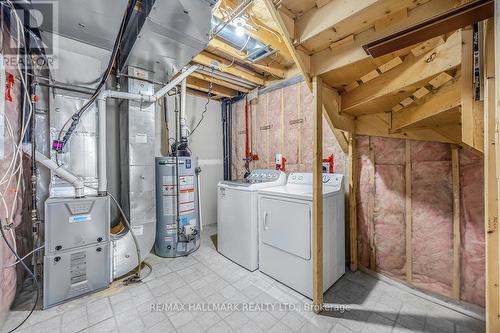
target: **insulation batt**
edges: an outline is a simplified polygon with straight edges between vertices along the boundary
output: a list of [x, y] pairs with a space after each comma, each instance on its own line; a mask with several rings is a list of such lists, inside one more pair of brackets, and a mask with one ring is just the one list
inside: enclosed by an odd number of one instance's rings
[[[411, 148], [412, 220], [412, 284], [422, 290], [451, 296], [452, 286], [453, 252], [453, 203], [451, 148], [450, 144], [415, 141], [410, 141]], [[369, 267], [370, 259], [370, 241], [368, 221], [368, 204], [371, 189], [375, 194], [373, 217], [374, 227], [374, 242], [377, 271], [398, 279], [405, 280], [406, 263], [405, 210], [406, 181], [405, 176], [405, 140], [359, 136], [356, 138], [358, 190], [357, 194], [358, 259], [361, 266]], [[484, 307], [485, 275], [485, 258], [483, 185], [483, 159], [465, 150], [460, 150], [460, 203], [461, 219], [460, 223], [461, 237], [460, 259], [461, 273], [461, 299]], [[374, 184], [370, 184], [370, 171], [373, 167], [375, 172]], [[370, 143], [373, 150], [374, 160], [371, 160]]]
[[375, 188], [374, 215], [375, 245], [376, 263], [379, 271], [400, 278], [404, 278], [406, 258], [405, 230], [405, 143], [403, 140], [399, 140], [376, 138], [372, 138], [375, 160]]
[[[17, 68], [7, 67], [7, 72], [15, 75], [15, 83], [11, 90], [12, 102], [5, 101], [5, 114], [4, 157], [0, 162], [0, 175], [6, 175], [9, 165], [14, 153], [14, 149], [12, 140], [7, 131], [7, 120], [10, 122], [16, 143], [18, 143], [21, 123], [21, 105], [22, 95], [20, 79], [19, 78]], [[24, 273], [23, 269], [21, 265], [5, 268], [17, 260], [7, 247], [2, 239], [0, 241], [0, 328], [14, 298], [16, 291], [16, 285], [20, 286]], [[11, 182], [0, 185], [0, 191], [4, 192], [7, 189], [4, 199], [9, 210], [15, 203], [16, 207], [13, 214], [13, 219], [15, 240], [12, 239], [10, 231], [6, 233], [7, 239], [11, 245], [16, 244], [18, 252], [21, 256], [25, 254], [30, 242], [30, 238], [25, 231], [30, 225], [23, 222], [23, 215], [28, 216], [22, 213], [24, 192], [22, 184], [17, 192], [16, 189], [16, 177], [12, 177]], [[0, 207], [0, 218], [3, 220], [8, 216], [3, 204]], [[15, 54], [13, 50], [8, 50], [9, 41], [4, 40], [5, 54]], [[24, 172], [30, 172], [29, 169], [24, 168]]]
[[[250, 169], [265, 168], [275, 169], [275, 155], [280, 153], [287, 159], [286, 166], [286, 172], [312, 172], [313, 124], [312, 113], [312, 103], [313, 97], [306, 84], [302, 82], [260, 95], [257, 99], [249, 102], [249, 123], [251, 143], [251, 151], [259, 156], [259, 160], [250, 163]], [[244, 173], [245, 143], [245, 99], [234, 104], [232, 116], [233, 121], [232, 138], [232, 175], [233, 179], [243, 177]], [[325, 119], [323, 119], [323, 157], [328, 158], [333, 152], [335, 159], [335, 172], [341, 173], [345, 172], [345, 156]]]
[[[427, 145], [429, 150], [435, 150], [437, 154], [429, 155], [429, 160], [425, 161], [419, 160], [412, 160], [412, 247], [413, 283], [421, 288], [449, 296], [451, 296], [453, 266], [452, 261], [452, 241], [453, 219], [451, 161], [451, 155], [445, 156], [439, 154], [443, 146], [451, 150], [449, 145], [437, 143], [433, 145]], [[418, 151], [419, 142], [412, 142], [412, 151]]]
[[460, 150], [460, 157], [461, 209], [461, 278], [461, 298], [466, 301], [484, 306], [485, 302], [485, 241], [484, 218], [484, 188], [483, 159], [466, 150]]

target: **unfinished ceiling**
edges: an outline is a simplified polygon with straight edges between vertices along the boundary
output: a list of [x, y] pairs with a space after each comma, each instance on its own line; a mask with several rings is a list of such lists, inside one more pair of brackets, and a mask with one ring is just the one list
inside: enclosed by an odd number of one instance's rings
[[[479, 22], [480, 31], [479, 38], [485, 47], [494, 43], [484, 41], [492, 37], [493, 25], [484, 20], [492, 16], [493, 1], [484, 0], [468, 1], [446, 0], [381, 0], [359, 1], [325, 0], [262, 0], [267, 11], [278, 24], [280, 33], [297, 66], [296, 72], [302, 73], [311, 87], [312, 78], [319, 77], [323, 86], [323, 107], [340, 142], [347, 148], [347, 140], [344, 131], [359, 134], [456, 143], [478, 152], [482, 152], [482, 101], [475, 101], [473, 89], [473, 23]], [[485, 60], [484, 72], [492, 71], [490, 64]], [[480, 56], [489, 54], [488, 50], [480, 50]], [[340, 103], [331, 103], [339, 98]]]

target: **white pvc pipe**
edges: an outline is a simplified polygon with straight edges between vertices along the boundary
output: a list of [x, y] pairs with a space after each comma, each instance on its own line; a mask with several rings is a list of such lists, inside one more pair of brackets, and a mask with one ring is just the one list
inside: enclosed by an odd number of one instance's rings
[[[55, 162], [38, 151], [35, 151], [35, 160], [49, 169], [63, 179], [72, 184], [75, 189], [75, 197], [80, 198], [85, 196], [84, 191], [84, 184], [83, 180], [79, 178], [61, 166], [58, 166], [56, 162]], [[31, 156], [31, 144], [23, 144], [23, 150], [27, 155]]]
[[192, 65], [181, 73], [181, 74], [174, 79], [156, 93], [153, 95], [156, 101], [162, 97], [176, 86], [186, 79], [186, 78], [199, 68], [199, 66], [197, 65]]
[[[181, 138], [187, 138], [188, 134], [187, 130], [186, 117], [186, 112], [187, 84], [187, 76], [181, 83], [181, 101], [180, 118]], [[185, 72], [184, 70], [183, 73]]]
[[98, 166], [98, 196], [105, 196], [107, 193], [107, 181], [106, 158], [107, 154], [106, 143], [106, 99], [104, 96], [100, 95], [97, 100], [98, 116], [98, 140], [97, 144], [98, 148], [98, 156], [97, 160]]

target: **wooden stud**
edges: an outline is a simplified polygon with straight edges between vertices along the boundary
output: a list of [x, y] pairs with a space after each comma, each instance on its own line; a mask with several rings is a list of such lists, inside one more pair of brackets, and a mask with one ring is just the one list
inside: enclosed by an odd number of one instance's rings
[[[500, 258], [500, 240], [498, 226], [499, 207], [498, 194], [499, 185], [498, 180], [500, 175], [497, 170], [498, 146], [499, 144], [496, 129], [498, 123], [497, 116], [497, 99], [495, 95], [497, 91], [496, 87], [498, 83], [495, 80], [495, 57], [500, 51], [500, 35], [496, 34], [494, 26], [500, 23], [500, 12], [497, 11], [497, 21], [490, 19], [485, 21], [485, 40], [484, 44], [486, 47], [485, 58], [485, 88], [484, 101], [485, 105], [484, 114], [484, 159], [485, 219], [486, 261], [486, 293], [485, 302], [486, 332], [491, 333], [496, 332], [500, 332], [500, 270], [499, 266]], [[497, 40], [497, 47], [495, 52], [495, 37]], [[500, 4], [497, 3], [497, 7], [500, 11]]]
[[331, 1], [329, 0], [315, 0], [316, 5], [319, 9], [320, 8], [329, 3]]
[[350, 243], [350, 270], [354, 272], [358, 269], [357, 232], [357, 203], [356, 199], [357, 191], [357, 168], [356, 143], [354, 135], [351, 133], [349, 133], [349, 150], [348, 159], [349, 181], [349, 221]]
[[330, 44], [329, 48], [333, 50], [336, 48], [338, 48], [347, 44], [354, 42], [354, 35], [352, 34], [345, 37]]
[[436, 54], [429, 63], [425, 61], [426, 54], [416, 59], [408, 56], [400, 66], [401, 71], [389, 71], [383, 74], [354, 90], [344, 94], [342, 101], [342, 111], [356, 115], [381, 112], [388, 103], [401, 96], [400, 91], [414, 91], [426, 84], [430, 80], [443, 71], [452, 69], [459, 66], [461, 62], [461, 56], [460, 52], [461, 44], [461, 36], [458, 31], [448, 38], [447, 42], [436, 49]]
[[374, 213], [375, 197], [375, 157], [374, 150], [371, 137], [369, 137], [369, 145], [371, 166], [369, 172], [369, 183], [370, 188], [368, 206], [368, 225], [369, 231], [370, 253], [370, 269], [376, 270], [376, 264], [375, 241]]
[[378, 67], [379, 71], [382, 73], [384, 73], [390, 70], [399, 65], [403, 62], [402, 58], [398, 56], [385, 63]]
[[419, 99], [426, 95], [430, 92], [427, 88], [423, 87], [419, 89], [413, 94], [413, 95], [415, 99]]
[[359, 87], [359, 83], [356, 81], [353, 82], [344, 88], [346, 92], [350, 91], [358, 87]]
[[[315, 76], [313, 79], [313, 115], [314, 123], [313, 128], [314, 132], [313, 159], [313, 218], [312, 222], [313, 244], [313, 250], [312, 254], [313, 260], [313, 306], [320, 307], [323, 305], [323, 206], [322, 165], [323, 155], [322, 151], [323, 139], [323, 131], [322, 127], [323, 117], [322, 88], [323, 84], [321, 78]], [[319, 312], [318, 308], [314, 310]]]
[[487, 332], [500, 332], [500, 271], [499, 267], [500, 257], [499, 249], [500, 239], [498, 231], [498, 187], [496, 166], [495, 131], [495, 77], [485, 80], [485, 99], [486, 105], [484, 117], [485, 131], [484, 165], [485, 169], [484, 178], [485, 200], [485, 222], [486, 256], [486, 324]]
[[453, 197], [453, 265], [452, 294], [455, 299], [460, 299], [460, 247], [461, 243], [460, 228], [460, 181], [459, 158], [459, 149], [457, 145], [452, 145], [452, 175]]
[[405, 217], [406, 239], [406, 279], [409, 284], [412, 280], [412, 176], [411, 153], [411, 143], [409, 140], [405, 140], [405, 180], [406, 184], [405, 193]]
[[360, 80], [364, 83], [365, 83], [372, 80], [380, 75], [380, 73], [375, 69], [360, 78]]
[[420, 44], [416, 47], [411, 50], [411, 53], [416, 57], [418, 57], [423, 54], [428, 52], [433, 49], [442, 44], [446, 41], [444, 39], [442, 36], [438, 36], [431, 39]]
[[412, 105], [400, 112], [392, 114], [392, 129], [396, 130], [415, 125], [432, 117], [437, 116], [452, 109], [459, 107], [461, 103], [461, 83], [459, 78], [459, 80], [443, 87], [421, 100], [421, 103]]
[[453, 77], [447, 73], [445, 72], [440, 73], [440, 74], [430, 81], [428, 82], [436, 89], [440, 87], [452, 79]]
[[389, 26], [395, 22], [400, 21], [407, 18], [408, 16], [408, 8], [404, 8], [402, 9], [394, 12], [375, 21], [374, 23], [374, 27], [375, 31], [380, 31], [386, 29], [388, 25]]
[[415, 101], [410, 97], [409, 97], [405, 99], [400, 102], [400, 104], [404, 107], [408, 106], [409, 105]]
[[403, 107], [401, 104], [399, 104], [395, 105], [392, 109], [392, 111], [396, 112], [401, 110]]
[[472, 29], [464, 29], [461, 31], [463, 40], [461, 53], [462, 59], [461, 71], [462, 89], [461, 121], [462, 127], [462, 140], [465, 145], [479, 152], [482, 152], [484, 148], [483, 122], [484, 118], [484, 106], [482, 101], [475, 101], [473, 91], [473, 60]]

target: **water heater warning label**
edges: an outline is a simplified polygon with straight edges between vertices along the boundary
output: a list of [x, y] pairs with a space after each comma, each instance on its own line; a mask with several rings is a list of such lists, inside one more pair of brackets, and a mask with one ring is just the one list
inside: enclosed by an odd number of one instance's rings
[[179, 196], [179, 212], [184, 214], [194, 212], [195, 205], [194, 204], [194, 175], [179, 176], [179, 187], [177, 190], [176, 178], [173, 176], [163, 176], [162, 194], [163, 198], [163, 215], [171, 215], [176, 214], [177, 208], [177, 204], [176, 197], [178, 192]]

